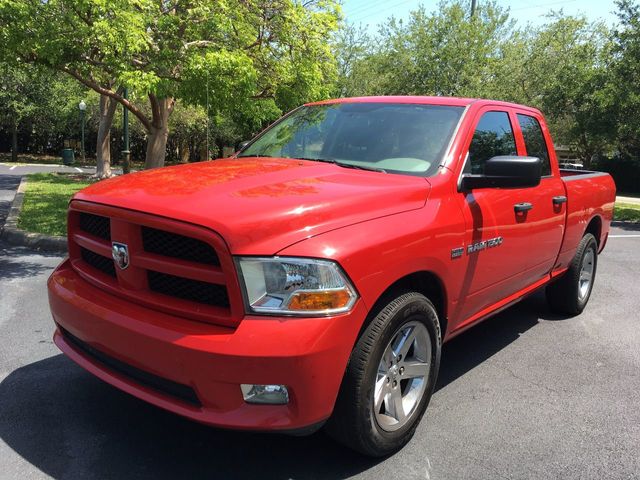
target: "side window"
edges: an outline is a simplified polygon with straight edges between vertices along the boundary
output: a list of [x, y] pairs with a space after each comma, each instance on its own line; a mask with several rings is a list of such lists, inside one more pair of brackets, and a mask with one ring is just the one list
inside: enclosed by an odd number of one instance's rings
[[507, 112], [494, 111], [483, 114], [475, 130], [469, 150], [469, 155], [467, 164], [465, 168], [465, 173], [480, 174], [484, 174], [484, 166], [486, 161], [494, 156], [507, 155], [515, 155], [517, 154], [513, 130]]
[[522, 132], [525, 144], [527, 155], [540, 158], [542, 162], [542, 176], [546, 176], [551, 175], [551, 169], [548, 150], [540, 124], [536, 118], [522, 114], [517, 114], [518, 121]]

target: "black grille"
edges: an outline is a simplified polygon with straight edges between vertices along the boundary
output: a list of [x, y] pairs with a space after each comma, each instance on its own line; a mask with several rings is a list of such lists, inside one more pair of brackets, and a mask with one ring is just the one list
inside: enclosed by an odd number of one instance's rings
[[169, 232], [148, 227], [142, 227], [142, 231], [144, 250], [151, 253], [201, 263], [219, 266], [220, 265], [218, 257], [215, 250], [208, 244], [202, 241], [189, 237]]
[[87, 249], [81, 247], [81, 256], [84, 262], [88, 264], [94, 268], [112, 277], [116, 278], [116, 272], [113, 260], [111, 259], [95, 253]]
[[149, 287], [152, 291], [166, 295], [210, 305], [227, 308], [229, 307], [229, 301], [226, 288], [221, 285], [184, 278], [153, 271], [148, 271], [148, 277]]
[[110, 218], [87, 213], [80, 213], [79, 223], [80, 229], [90, 234], [108, 241], [111, 241]]
[[192, 405], [202, 406], [194, 390], [187, 386], [164, 378], [139, 369], [105, 354], [99, 351], [77, 338], [61, 327], [59, 326], [61, 332], [68, 341], [85, 354], [112, 370], [130, 378], [143, 385], [170, 396], [174, 397]]

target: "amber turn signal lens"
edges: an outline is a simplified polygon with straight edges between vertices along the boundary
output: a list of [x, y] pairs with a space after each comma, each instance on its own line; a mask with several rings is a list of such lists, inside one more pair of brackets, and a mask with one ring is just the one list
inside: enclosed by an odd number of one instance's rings
[[351, 293], [346, 289], [341, 289], [320, 291], [298, 292], [292, 295], [288, 306], [289, 310], [306, 311], [316, 311], [340, 309], [347, 306], [351, 299]]

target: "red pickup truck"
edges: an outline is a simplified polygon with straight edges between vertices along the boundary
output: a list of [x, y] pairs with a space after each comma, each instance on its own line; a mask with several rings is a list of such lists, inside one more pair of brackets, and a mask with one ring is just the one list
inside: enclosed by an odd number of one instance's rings
[[335, 439], [367, 455], [383, 456], [402, 447], [414, 433], [434, 390], [443, 343], [543, 286], [552, 310], [571, 315], [580, 313], [588, 302], [596, 273], [597, 255], [606, 244], [615, 198], [615, 186], [609, 174], [560, 170], [543, 115], [533, 108], [496, 101], [432, 97], [377, 97], [342, 99], [309, 104], [294, 110], [248, 143], [232, 158], [136, 173], [96, 183], [77, 194], [70, 203], [68, 221], [69, 257], [54, 271], [48, 282], [50, 304], [56, 326], [54, 341], [67, 356], [104, 381], [160, 407], [212, 426], [306, 434], [324, 425]]

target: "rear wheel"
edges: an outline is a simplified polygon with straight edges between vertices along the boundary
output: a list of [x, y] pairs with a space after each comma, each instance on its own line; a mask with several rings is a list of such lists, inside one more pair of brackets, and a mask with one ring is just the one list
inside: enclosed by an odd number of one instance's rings
[[595, 279], [597, 264], [597, 243], [595, 237], [588, 232], [580, 242], [576, 254], [567, 271], [560, 279], [547, 286], [546, 293], [548, 303], [552, 310], [562, 314], [576, 315], [582, 312], [589, 300]]
[[384, 456], [398, 450], [411, 439], [432, 395], [439, 366], [441, 338], [437, 313], [432, 303], [424, 296], [415, 292], [409, 292], [398, 296], [381, 309], [362, 334], [352, 352], [333, 415], [327, 425], [327, 432], [338, 441], [353, 449], [370, 456]]

